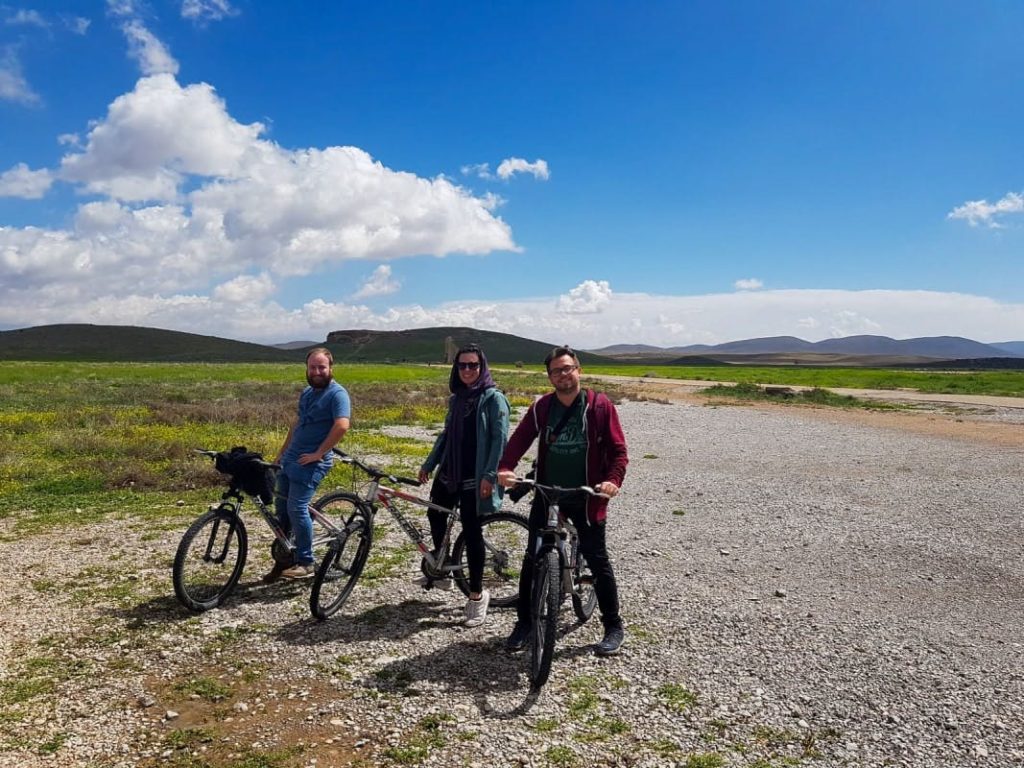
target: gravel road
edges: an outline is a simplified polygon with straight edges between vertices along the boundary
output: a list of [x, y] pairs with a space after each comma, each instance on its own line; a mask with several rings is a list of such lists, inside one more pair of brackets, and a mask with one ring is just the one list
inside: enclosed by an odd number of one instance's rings
[[[169, 562], [187, 516], [155, 533], [130, 519], [18, 540], [11, 535], [13, 518], [0, 521], [0, 556], [10, 580], [1, 597], [0, 766], [341, 766], [345, 765], [510, 766], [906, 766], [915, 768], [1024, 765], [1024, 581], [1021, 473], [1024, 445], [992, 445], [812, 418], [804, 410], [625, 402], [620, 408], [632, 455], [625, 486], [610, 512], [609, 540], [620, 582], [628, 639], [620, 657], [599, 660], [590, 650], [601, 634], [598, 620], [576, 627], [566, 609], [550, 682], [539, 694], [530, 693], [523, 656], [506, 655], [501, 645], [513, 622], [511, 611], [493, 612], [483, 628], [461, 628], [459, 593], [417, 590], [409, 583], [417, 564], [408, 556], [389, 579], [357, 588], [343, 614], [321, 624], [309, 619], [304, 585], [257, 586], [258, 563], [246, 570], [244, 588], [227, 607], [192, 618], [170, 597]], [[47, 693], [11, 695], [38, 680], [51, 681]]]

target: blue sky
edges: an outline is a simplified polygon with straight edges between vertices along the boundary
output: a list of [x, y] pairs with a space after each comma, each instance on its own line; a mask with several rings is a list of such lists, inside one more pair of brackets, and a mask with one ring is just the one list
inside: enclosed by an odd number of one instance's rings
[[267, 342], [322, 338], [333, 329], [469, 325], [582, 346], [635, 342], [669, 346], [788, 334], [812, 340], [864, 332], [891, 336], [962, 335], [985, 341], [1024, 340], [1024, 84], [1024, 5], [1002, 2], [447, 3], [435, 2], [317, 3], [301, 14], [294, 4], [225, 0], [11, 3], [0, 0], [0, 329], [70, 321], [146, 325]]

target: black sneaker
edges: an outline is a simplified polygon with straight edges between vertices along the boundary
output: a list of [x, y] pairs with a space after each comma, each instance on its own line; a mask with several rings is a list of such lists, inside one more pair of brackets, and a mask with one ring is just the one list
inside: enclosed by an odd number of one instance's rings
[[519, 620], [515, 625], [512, 632], [506, 641], [506, 650], [511, 651], [518, 651], [523, 649], [527, 643], [530, 637], [531, 627], [529, 623]]
[[616, 626], [607, 629], [604, 637], [601, 642], [596, 645], [595, 652], [597, 656], [610, 656], [618, 653], [624, 640], [624, 629], [620, 626]]

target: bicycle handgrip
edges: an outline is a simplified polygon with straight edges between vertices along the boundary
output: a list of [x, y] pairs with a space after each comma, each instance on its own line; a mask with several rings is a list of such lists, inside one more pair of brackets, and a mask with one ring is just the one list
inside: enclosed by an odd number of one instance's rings
[[419, 487], [421, 484], [418, 479], [414, 479], [398, 476], [389, 475], [388, 478], [390, 481], [406, 485], [412, 486]]

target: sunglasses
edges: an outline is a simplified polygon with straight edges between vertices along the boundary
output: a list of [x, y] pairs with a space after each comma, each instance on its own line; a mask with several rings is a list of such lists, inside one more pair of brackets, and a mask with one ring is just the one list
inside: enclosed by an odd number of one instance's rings
[[570, 365], [561, 367], [557, 368], [551, 368], [548, 372], [549, 376], [563, 375], [567, 375], [578, 369], [580, 365]]
[[457, 362], [456, 364], [459, 370], [476, 370], [481, 366], [480, 362]]

